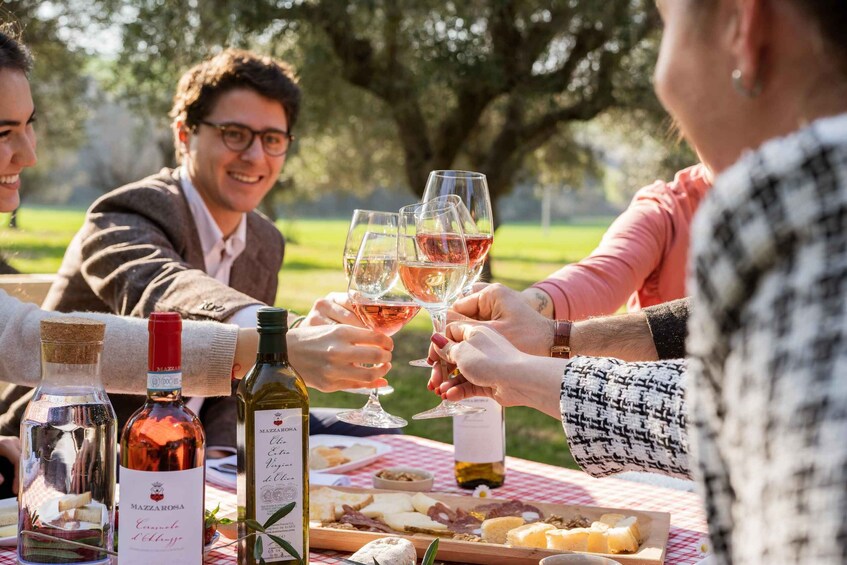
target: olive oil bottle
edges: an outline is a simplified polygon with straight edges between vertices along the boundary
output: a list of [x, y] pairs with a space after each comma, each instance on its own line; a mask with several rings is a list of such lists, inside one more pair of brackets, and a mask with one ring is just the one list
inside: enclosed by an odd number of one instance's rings
[[[291, 502], [295, 503], [293, 510], [269, 529], [269, 533], [284, 539], [297, 551], [303, 564], [308, 563], [309, 478], [308, 473], [309, 401], [305, 383], [288, 362], [286, 338], [287, 330], [287, 310], [278, 308], [260, 308], [258, 312], [259, 345], [256, 364], [239, 384], [237, 392], [237, 449], [238, 469], [237, 482], [239, 537], [251, 533], [243, 520], [252, 519], [262, 524], [282, 507]], [[258, 534], [262, 539], [262, 557], [267, 564], [298, 564], [297, 559], [264, 534]], [[238, 544], [238, 564], [253, 565], [258, 562], [254, 554], [255, 535]]]

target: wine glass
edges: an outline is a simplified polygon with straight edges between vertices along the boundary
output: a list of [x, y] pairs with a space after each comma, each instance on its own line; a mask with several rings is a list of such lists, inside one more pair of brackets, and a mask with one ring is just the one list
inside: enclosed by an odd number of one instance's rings
[[[460, 218], [455, 200], [447, 198], [438, 198], [427, 202], [406, 206], [400, 210], [398, 246], [399, 275], [407, 291], [416, 302], [429, 311], [435, 332], [444, 333], [447, 310], [460, 294], [468, 272], [468, 255], [461, 226]], [[412, 419], [423, 419], [480, 413], [483, 409], [443, 400], [436, 408], [414, 415]], [[442, 360], [440, 361], [443, 374], [448, 374]]]
[[493, 220], [490, 196], [485, 175], [477, 172], [454, 170], [436, 170], [430, 172], [422, 200], [423, 202], [442, 196], [455, 195], [459, 197], [469, 213], [463, 219], [462, 223], [469, 259], [469, 273], [463, 291], [464, 296], [469, 294], [480, 276], [487, 256], [493, 242]]
[[[396, 333], [418, 313], [420, 306], [413, 301], [399, 282], [397, 252], [397, 213], [383, 217], [387, 224], [382, 225], [386, 232], [391, 224], [395, 227], [393, 233], [365, 233], [349, 277], [348, 295], [356, 313], [364, 324], [375, 331], [388, 335]], [[365, 405], [360, 409], [341, 412], [337, 416], [339, 420], [352, 424], [380, 428], [395, 428], [407, 426], [405, 419], [386, 413], [379, 400], [379, 389], [372, 389]]]
[[[343, 254], [343, 264], [346, 278], [349, 286], [351, 272], [366, 232], [379, 233], [396, 233], [398, 213], [359, 209], [355, 209], [353, 212], [345, 243]], [[354, 389], [344, 389], [344, 392], [359, 394], [371, 394], [371, 388], [356, 388]], [[394, 392], [394, 388], [388, 385], [378, 388], [379, 394], [384, 396]], [[390, 218], [394, 218], [393, 222]]]

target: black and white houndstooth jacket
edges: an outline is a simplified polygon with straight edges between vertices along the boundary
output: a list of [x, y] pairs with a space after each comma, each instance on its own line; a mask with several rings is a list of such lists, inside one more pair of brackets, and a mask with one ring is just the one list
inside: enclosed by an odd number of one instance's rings
[[615, 360], [578, 358], [569, 364], [563, 379], [561, 403], [563, 423], [575, 458], [591, 474], [603, 475], [624, 470], [651, 470], [678, 476], [696, 475], [705, 499], [713, 546], [719, 564], [847, 564], [847, 115], [821, 120], [788, 137], [767, 143], [721, 175], [700, 210], [693, 227], [689, 283], [693, 299], [687, 346], [689, 361], [625, 364]]

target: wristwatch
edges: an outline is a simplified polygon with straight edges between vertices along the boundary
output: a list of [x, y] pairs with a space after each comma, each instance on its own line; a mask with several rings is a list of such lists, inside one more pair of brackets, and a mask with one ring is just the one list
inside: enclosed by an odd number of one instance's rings
[[554, 323], [554, 335], [553, 344], [550, 350], [550, 356], [556, 358], [561, 358], [566, 359], [570, 357], [570, 337], [572, 326], [572, 322], [565, 320], [556, 320]]

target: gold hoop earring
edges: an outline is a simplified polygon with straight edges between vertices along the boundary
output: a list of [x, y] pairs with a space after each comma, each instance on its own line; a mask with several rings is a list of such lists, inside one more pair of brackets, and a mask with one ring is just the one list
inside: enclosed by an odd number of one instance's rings
[[762, 83], [757, 77], [752, 88], [748, 89], [744, 84], [743, 75], [740, 69], [736, 69], [731, 73], [732, 84], [736, 91], [743, 96], [747, 98], [754, 98], [761, 94], [762, 88]]

